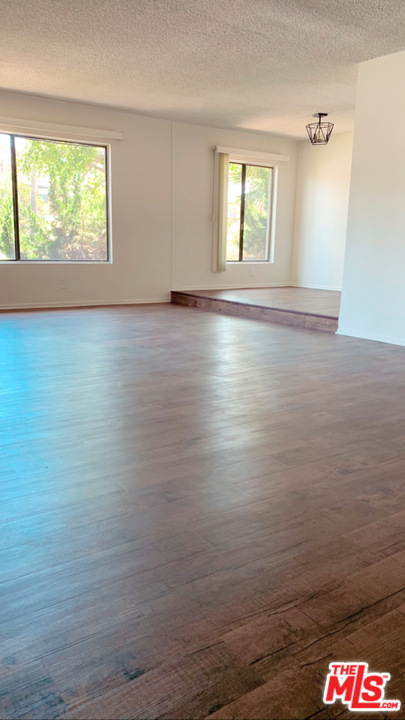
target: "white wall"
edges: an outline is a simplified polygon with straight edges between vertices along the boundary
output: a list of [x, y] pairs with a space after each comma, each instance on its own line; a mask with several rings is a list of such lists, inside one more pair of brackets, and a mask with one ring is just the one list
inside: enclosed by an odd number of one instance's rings
[[[289, 285], [290, 279], [296, 175], [297, 142], [288, 138], [257, 133], [219, 129], [181, 123], [173, 123], [173, 265], [172, 288], [177, 289], [193, 289], [264, 286], [269, 285]], [[279, 163], [275, 237], [274, 248], [275, 252], [274, 263], [230, 264], [225, 272], [212, 272], [212, 258], [213, 166], [214, 156], [213, 149], [215, 145], [289, 155], [289, 161]]]
[[[96, 106], [6, 92], [0, 92], [1, 116], [27, 120], [109, 130], [124, 131], [124, 140], [111, 142], [113, 264], [26, 263], [0, 262], [0, 308], [144, 302], [168, 299], [171, 288], [255, 286], [269, 284], [289, 284], [296, 171], [296, 142], [289, 139], [257, 133], [221, 130], [156, 119]], [[212, 273], [212, 147], [217, 144], [288, 154], [291, 161], [280, 166], [274, 265], [255, 265], [253, 278], [249, 273], [249, 267], [233, 267], [225, 273]], [[69, 282], [67, 290], [61, 287], [63, 277]]]
[[341, 310], [338, 333], [405, 345], [405, 132], [405, 94], [403, 90], [405, 71], [405, 51], [364, 63], [360, 66], [356, 109], [353, 160]]
[[[147, 301], [167, 298], [170, 285], [171, 197], [171, 126], [169, 122], [84, 104], [71, 103], [8, 93], [0, 93], [1, 116], [93, 128], [124, 131], [124, 141], [112, 141], [112, 188], [113, 264], [0, 263], [0, 307], [22, 307]], [[68, 279], [68, 289], [61, 289], [61, 277]]]
[[327, 146], [313, 147], [308, 140], [299, 142], [296, 202], [294, 230], [294, 248], [291, 279], [293, 284], [304, 287], [341, 290], [342, 284], [349, 196], [353, 135], [333, 133]]

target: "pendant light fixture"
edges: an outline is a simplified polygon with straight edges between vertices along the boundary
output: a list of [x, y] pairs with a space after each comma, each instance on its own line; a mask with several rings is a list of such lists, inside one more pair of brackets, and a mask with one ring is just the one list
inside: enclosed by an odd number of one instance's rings
[[318, 118], [318, 122], [313, 123], [309, 123], [306, 128], [310, 141], [312, 145], [326, 145], [330, 138], [334, 125], [333, 123], [329, 122], [324, 122], [321, 120], [329, 114], [327, 113], [320, 112], [314, 114], [313, 117]]

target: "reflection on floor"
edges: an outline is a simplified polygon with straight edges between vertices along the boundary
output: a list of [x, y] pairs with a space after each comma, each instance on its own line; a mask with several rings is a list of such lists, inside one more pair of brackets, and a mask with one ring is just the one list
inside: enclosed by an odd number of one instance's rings
[[334, 291], [289, 287], [271, 287], [267, 288], [254, 288], [223, 290], [172, 291], [171, 296], [172, 303], [196, 307], [207, 310], [302, 327], [333, 332], [337, 331], [341, 292]]
[[[0, 314], [1, 379], [0, 394], [2, 460], [0, 468], [0, 719], [5, 720], [203, 720], [304, 720], [382, 720], [387, 714], [346, 712], [339, 701], [328, 707], [321, 700], [330, 662], [367, 661], [371, 671], [391, 673], [385, 697], [405, 701], [405, 413], [405, 348], [319, 332], [310, 332], [172, 305], [160, 305]], [[391, 720], [405, 720], [403, 709], [390, 715]]]

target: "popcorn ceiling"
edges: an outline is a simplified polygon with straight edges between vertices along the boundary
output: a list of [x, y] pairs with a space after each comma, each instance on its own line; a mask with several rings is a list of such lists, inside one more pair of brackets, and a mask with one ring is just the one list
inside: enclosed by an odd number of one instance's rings
[[351, 131], [353, 124], [358, 62], [405, 49], [405, 0], [193, 0], [15, 0], [0, 0], [0, 84], [2, 88], [115, 106], [155, 116], [229, 128], [244, 128], [304, 137], [306, 124], [317, 110], [329, 112], [338, 132]]

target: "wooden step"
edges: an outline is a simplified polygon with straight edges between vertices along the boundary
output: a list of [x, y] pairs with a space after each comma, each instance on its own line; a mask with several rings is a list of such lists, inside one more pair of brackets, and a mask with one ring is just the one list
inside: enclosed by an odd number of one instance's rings
[[338, 327], [338, 317], [294, 310], [243, 303], [233, 300], [220, 299], [199, 295], [198, 291], [171, 291], [171, 302], [175, 304], [198, 308], [202, 310], [275, 323], [335, 333]]

